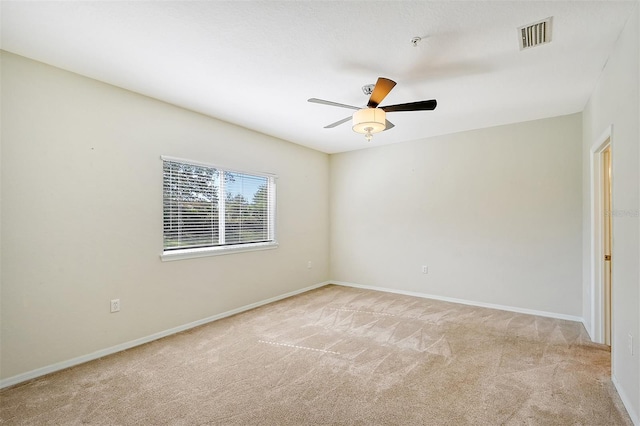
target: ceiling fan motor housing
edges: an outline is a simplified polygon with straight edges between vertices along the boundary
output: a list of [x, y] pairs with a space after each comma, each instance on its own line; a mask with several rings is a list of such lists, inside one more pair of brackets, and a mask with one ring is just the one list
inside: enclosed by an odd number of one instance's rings
[[366, 96], [370, 96], [372, 93], [375, 87], [375, 84], [370, 84], [368, 85], [362, 86], [362, 90], [363, 92]]

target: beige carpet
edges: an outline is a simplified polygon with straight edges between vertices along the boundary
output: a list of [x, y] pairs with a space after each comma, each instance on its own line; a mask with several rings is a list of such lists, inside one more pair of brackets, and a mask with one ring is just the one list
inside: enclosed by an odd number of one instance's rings
[[0, 424], [189, 425], [327, 425], [331, 424], [386, 425], [626, 425], [632, 424], [609, 378], [610, 355], [607, 347], [590, 342], [581, 324], [572, 322], [364, 290], [329, 286], [307, 293], [4, 390], [0, 394]]

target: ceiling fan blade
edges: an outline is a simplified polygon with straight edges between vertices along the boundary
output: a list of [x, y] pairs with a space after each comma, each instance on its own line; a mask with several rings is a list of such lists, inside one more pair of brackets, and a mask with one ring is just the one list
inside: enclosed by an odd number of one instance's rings
[[348, 117], [333, 123], [326, 126], [323, 128], [333, 128], [346, 122], [352, 119], [351, 115], [350, 117]]
[[379, 77], [374, 88], [369, 100], [367, 106], [371, 108], [376, 108], [388, 94], [393, 88], [397, 83], [387, 78]]
[[357, 110], [361, 109], [361, 107], [359, 107], [343, 104], [325, 100], [314, 98], [310, 98], [307, 102], [322, 104], [326, 105], [339, 107]]
[[[352, 117], [348, 117], [328, 125], [323, 128], [333, 128], [338, 126], [352, 119]], [[395, 125], [389, 121], [385, 119], [385, 130], [388, 130], [394, 127], [395, 127]]]
[[437, 105], [437, 101], [434, 99], [430, 100], [420, 101], [401, 104], [392, 105], [381, 107], [382, 110], [386, 112], [414, 111], [430, 110], [434, 110]]

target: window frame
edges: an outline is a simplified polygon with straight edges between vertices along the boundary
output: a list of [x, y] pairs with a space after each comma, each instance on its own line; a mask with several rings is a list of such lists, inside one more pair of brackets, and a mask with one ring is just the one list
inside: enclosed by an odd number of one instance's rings
[[[271, 173], [242, 171], [237, 169], [225, 167], [203, 162], [162, 155], [160, 158], [162, 161], [162, 180], [163, 188], [165, 183], [164, 174], [164, 162], [171, 162], [186, 164], [186, 165], [203, 167], [216, 169], [221, 175], [226, 172], [258, 177], [263, 177], [268, 179], [267, 215], [267, 222], [270, 240], [266, 241], [251, 243], [240, 243], [220, 245], [216, 245], [194, 248], [187, 248], [166, 250], [164, 243], [164, 189], [162, 196], [163, 205], [162, 212], [162, 229], [163, 235], [162, 252], [160, 256], [162, 261], [170, 261], [247, 252], [274, 249], [279, 246], [277, 239], [276, 217], [277, 199], [276, 185], [277, 175]], [[225, 201], [222, 201], [219, 206], [221, 214], [224, 216]], [[224, 229], [220, 229], [219, 232], [224, 232]], [[218, 199], [226, 198], [223, 196]]]

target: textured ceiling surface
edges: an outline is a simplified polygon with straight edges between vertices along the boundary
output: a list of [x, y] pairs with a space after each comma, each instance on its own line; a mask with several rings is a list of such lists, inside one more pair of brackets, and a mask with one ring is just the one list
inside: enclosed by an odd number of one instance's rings
[[[476, 1], [472, 2], [398, 1], [245, 1], [85, 1], [1, 1], [2, 49], [289, 141], [330, 153], [424, 138], [430, 136], [573, 113], [582, 111], [621, 31], [638, 0], [621, 1]], [[365, 105], [368, 99], [360, 88], [383, 76], [399, 83], [381, 105], [437, 98], [438, 106], [435, 111], [389, 113], [387, 117], [396, 127], [375, 135], [371, 143], [352, 131], [350, 122], [329, 130], [323, 126], [351, 115], [352, 110], [309, 103], [306, 99], [314, 97], [357, 106]], [[517, 28], [553, 16], [552, 42], [529, 50], [519, 51]], [[415, 35], [424, 38], [415, 48], [410, 41]]]

